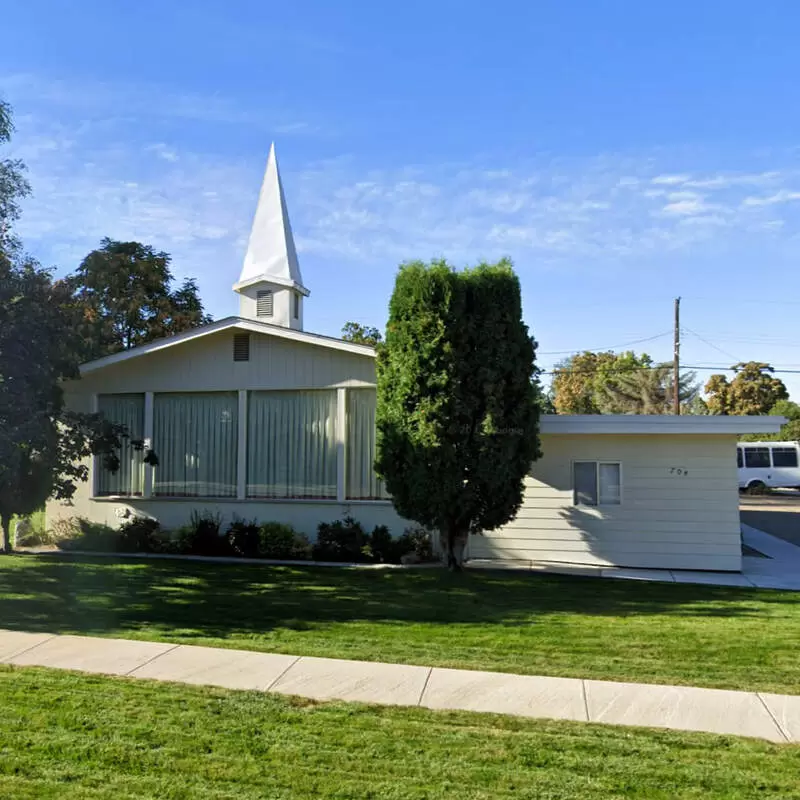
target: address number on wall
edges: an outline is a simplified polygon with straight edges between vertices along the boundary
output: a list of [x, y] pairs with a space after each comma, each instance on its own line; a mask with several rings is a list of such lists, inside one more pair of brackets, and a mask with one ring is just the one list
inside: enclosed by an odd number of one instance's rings
[[669, 475], [682, 476], [688, 476], [688, 469], [676, 467], [672, 467], [669, 471]]

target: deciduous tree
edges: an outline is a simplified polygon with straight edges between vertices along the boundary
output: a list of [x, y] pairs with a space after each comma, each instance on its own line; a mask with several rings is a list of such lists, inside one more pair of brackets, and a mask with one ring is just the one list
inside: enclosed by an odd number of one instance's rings
[[440, 531], [450, 569], [459, 569], [468, 534], [495, 529], [512, 519], [522, 503], [524, 479], [539, 451], [539, 389], [534, 358], [536, 345], [522, 320], [520, 286], [509, 261], [458, 272], [445, 262], [407, 264], [400, 268], [391, 300], [385, 344], [379, 350], [377, 365], [377, 417], [378, 453], [376, 466], [400, 515]]
[[342, 329], [342, 339], [356, 343], [368, 345], [374, 347], [382, 341], [382, 335], [379, 329], [374, 327], [364, 326], [355, 322], [346, 322]]
[[705, 386], [706, 400], [709, 410], [712, 414], [731, 415], [763, 415], [768, 413], [778, 401], [789, 399], [788, 391], [782, 381], [773, 375], [774, 370], [767, 362], [740, 362], [731, 368], [736, 374], [730, 382], [725, 375], [717, 374], [711, 376]]
[[170, 267], [170, 257], [167, 253], [155, 251], [153, 247], [136, 242], [120, 242], [105, 238], [100, 248], [89, 253], [74, 274], [64, 281], [72, 293], [71, 306], [77, 331], [82, 339], [81, 361], [88, 361], [141, 345], [156, 339], [206, 324], [211, 318], [205, 314], [194, 279], [187, 279], [176, 291], [172, 289], [173, 277]]
[[[617, 373], [614, 379], [603, 384], [598, 392], [598, 405], [601, 413], [616, 414], [643, 414], [652, 415], [673, 413], [673, 368], [671, 364], [661, 364], [650, 367]], [[679, 374], [678, 394], [680, 403], [684, 406], [694, 400], [698, 393], [695, 373], [688, 372]]]

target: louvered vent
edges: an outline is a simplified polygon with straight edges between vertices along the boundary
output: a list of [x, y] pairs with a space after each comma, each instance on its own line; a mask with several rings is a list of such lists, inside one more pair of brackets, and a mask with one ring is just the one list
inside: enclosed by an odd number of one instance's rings
[[270, 290], [263, 290], [257, 292], [257, 317], [273, 317], [273, 292]]
[[235, 334], [233, 341], [233, 361], [240, 362], [249, 361], [250, 355], [250, 337], [249, 333], [243, 333], [241, 334]]

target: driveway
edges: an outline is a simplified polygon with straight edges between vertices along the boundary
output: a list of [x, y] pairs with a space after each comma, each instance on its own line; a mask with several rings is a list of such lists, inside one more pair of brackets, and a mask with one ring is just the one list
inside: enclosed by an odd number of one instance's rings
[[796, 546], [800, 547], [800, 492], [787, 491], [767, 496], [750, 496], [742, 495], [740, 503], [740, 517], [743, 524], [770, 534]]

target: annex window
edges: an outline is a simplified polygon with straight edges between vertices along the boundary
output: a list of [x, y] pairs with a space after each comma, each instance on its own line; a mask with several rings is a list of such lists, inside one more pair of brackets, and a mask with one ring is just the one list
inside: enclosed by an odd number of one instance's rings
[[249, 361], [250, 355], [250, 337], [249, 333], [244, 333], [240, 334], [235, 334], [233, 338], [233, 360], [237, 362], [244, 362]]
[[749, 468], [768, 468], [771, 466], [770, 461], [770, 451], [768, 447], [749, 447], [744, 449], [745, 461], [745, 466]]
[[737, 467], [742, 468], [743, 466], [743, 455], [742, 450], [741, 448], [737, 448]]
[[154, 469], [154, 494], [158, 496], [189, 497], [235, 497], [237, 488], [238, 414], [238, 393], [190, 393], [156, 394], [154, 400], [154, 450], [160, 462]]
[[797, 450], [792, 447], [772, 447], [772, 462], [774, 467], [798, 467], [798, 459]]
[[261, 290], [257, 292], [256, 305], [256, 312], [258, 317], [273, 317], [273, 294], [272, 290]]
[[126, 426], [128, 437], [121, 439], [121, 446], [118, 453], [119, 469], [113, 473], [104, 466], [100, 457], [96, 458], [97, 472], [96, 490], [98, 496], [138, 496], [142, 494], [144, 477], [143, 449], [134, 447], [132, 443], [143, 438], [144, 432], [144, 394], [123, 394], [119, 395], [100, 395], [98, 399], [98, 409], [110, 422]]
[[621, 504], [621, 464], [616, 462], [575, 461], [573, 465], [573, 482], [574, 504], [581, 506], [616, 505]]

